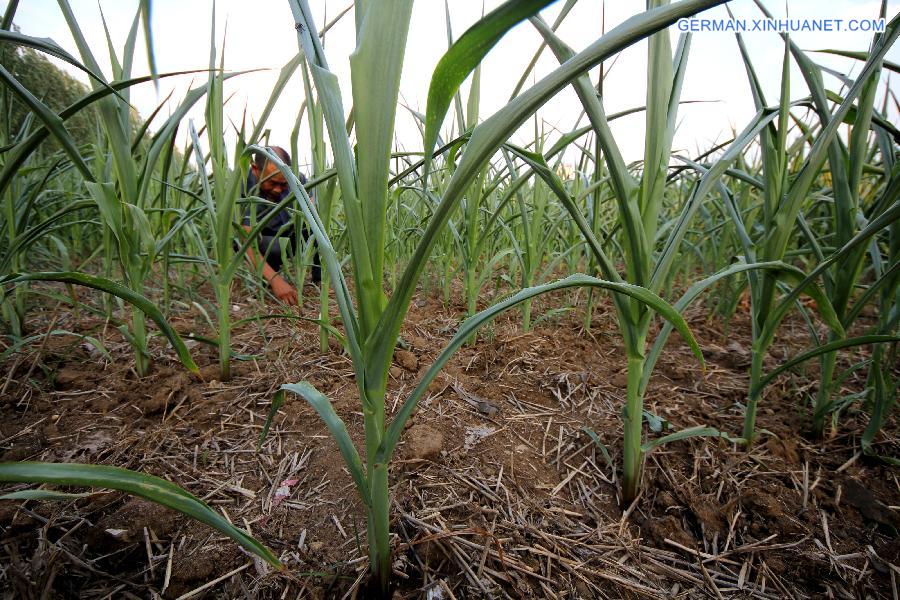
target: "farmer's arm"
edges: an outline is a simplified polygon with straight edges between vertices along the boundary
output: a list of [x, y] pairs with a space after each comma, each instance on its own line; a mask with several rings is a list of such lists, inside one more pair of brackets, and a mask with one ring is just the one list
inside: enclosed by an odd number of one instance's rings
[[[282, 301], [289, 305], [293, 306], [298, 304], [298, 294], [296, 289], [291, 285], [276, 271], [271, 267], [258, 250], [251, 244], [247, 249], [246, 255], [249, 261], [254, 267], [258, 267], [261, 260], [262, 264], [262, 271], [263, 277], [269, 284], [274, 295]], [[249, 233], [251, 228], [246, 225], [242, 228]]]

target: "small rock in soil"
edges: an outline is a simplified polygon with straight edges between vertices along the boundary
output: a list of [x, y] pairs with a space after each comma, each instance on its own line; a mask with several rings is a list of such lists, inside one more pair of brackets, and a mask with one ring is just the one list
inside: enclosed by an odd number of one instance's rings
[[405, 433], [405, 446], [404, 453], [409, 459], [432, 460], [437, 459], [443, 446], [444, 441], [444, 437], [442, 432], [428, 425], [420, 424], [412, 427]]
[[429, 384], [428, 389], [428, 393], [432, 395], [437, 395], [442, 393], [449, 385], [444, 375], [439, 375]]
[[468, 403], [481, 413], [490, 416], [492, 416], [499, 412], [499, 407], [478, 396], [467, 391], [460, 385], [455, 382], [452, 386], [460, 398]]
[[412, 352], [405, 350], [397, 350], [394, 355], [398, 364], [407, 371], [414, 372], [418, 369], [418, 359]]
[[749, 351], [742, 345], [735, 341], [733, 341], [728, 344], [724, 358], [731, 366], [737, 368], [749, 366], [751, 363], [751, 356]]

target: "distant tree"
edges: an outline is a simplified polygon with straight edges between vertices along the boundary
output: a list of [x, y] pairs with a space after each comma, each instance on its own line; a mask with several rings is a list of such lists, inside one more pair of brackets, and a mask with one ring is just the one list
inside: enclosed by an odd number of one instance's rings
[[[90, 92], [90, 87], [78, 80], [39, 51], [6, 43], [0, 43], [0, 64], [5, 68], [27, 89], [52, 110], [58, 113]], [[0, 84], [0, 92], [5, 97], [0, 100], [0, 119], [5, 119], [7, 139], [0, 140], [0, 146], [13, 143], [26, 123], [30, 109], [10, 92], [4, 84]], [[97, 144], [100, 124], [94, 105], [81, 110], [65, 121], [66, 129], [79, 145]], [[55, 153], [61, 149], [53, 137], [48, 137], [36, 153], [36, 159]], [[130, 114], [132, 135], [136, 136], [143, 122], [139, 113], [132, 107]], [[137, 147], [139, 152], [146, 150], [147, 142], [146, 137]], [[29, 126], [32, 130], [39, 122], [34, 121]], [[176, 151], [176, 156], [180, 158], [182, 153]], [[3, 115], [3, 105], [8, 107]], [[0, 124], [0, 133], [5, 130]]]
[[[88, 87], [57, 66], [42, 53], [33, 49], [19, 47], [3, 42], [0, 46], [0, 63], [6, 69], [28, 90], [55, 112], [59, 112], [89, 92]], [[90, 143], [96, 140], [96, 117], [93, 107], [88, 107], [66, 121], [66, 128], [78, 143]], [[6, 118], [8, 135], [13, 139], [20, 133], [30, 110], [2, 85], [0, 87], [6, 98], [7, 113], [0, 118]], [[59, 149], [58, 145], [50, 137], [38, 153], [51, 153]]]

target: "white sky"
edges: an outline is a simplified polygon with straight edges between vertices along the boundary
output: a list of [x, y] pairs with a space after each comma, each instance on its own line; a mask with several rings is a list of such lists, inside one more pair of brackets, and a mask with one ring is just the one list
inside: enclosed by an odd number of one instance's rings
[[[696, 33], [693, 39], [682, 99], [709, 101], [682, 107], [674, 149], [693, 155], [729, 138], [732, 130], [743, 128], [755, 112], [745, 73], [732, 33]], [[288, 2], [281, 0], [218, 0], [217, 40], [220, 45], [227, 20], [226, 69], [233, 70], [267, 68], [271, 70], [237, 77], [226, 83], [226, 96], [234, 92], [226, 114], [238, 124], [245, 106], [250, 117], [260, 112], [278, 75], [278, 69], [299, 51]], [[153, 24], [159, 72], [205, 68], [208, 63], [211, 0], [154, 0]], [[402, 96], [410, 106], [424, 113], [430, 74], [446, 48], [444, 0], [419, 0], [415, 5], [401, 88]], [[541, 41], [539, 35], [527, 22], [514, 29], [494, 49], [483, 63], [481, 113], [483, 119], [505, 105], [515, 84]], [[646, 44], [638, 44], [623, 52], [608, 69], [604, 102], [608, 114], [644, 104]], [[776, 17], [807, 18], [870, 18], [878, 15], [879, 1], [792, 0], [766, 3]], [[78, 52], [55, 0], [22, 0], [15, 21], [24, 34], [51, 38], [76, 56]], [[776, 33], [747, 33], [744, 37], [771, 104], [777, 100], [783, 45]], [[558, 32], [577, 51], [600, 37], [602, 0], [580, 0]], [[340, 76], [345, 103], [351, 101], [348, 56], [352, 51], [355, 37], [352, 11], [324, 39], [330, 67]], [[298, 70], [270, 117], [271, 143], [287, 146], [303, 97], [302, 79]], [[81, 26], [108, 77], [109, 58], [97, 0], [70, 0]], [[872, 36], [866, 33], [797, 33], [792, 38], [804, 49], [867, 50]], [[568, 87], [542, 109], [539, 118], [562, 131], [571, 131], [582, 109], [573, 91]], [[120, 53], [137, 5], [137, 0], [99, 0]], [[132, 103], [146, 116], [172, 88], [179, 99], [190, 86], [191, 77], [163, 80], [158, 94], [150, 83], [132, 89]], [[616, 121], [612, 127], [628, 161], [643, 157], [643, 116], [639, 114]], [[458, 36], [482, 15], [481, 1], [450, 2], [454, 36]], [[606, 30], [645, 8], [644, 0], [606, 1]], [[421, 149], [421, 139], [412, 117], [402, 108], [398, 110], [397, 139], [409, 151]], [[353, 0], [310, 0], [320, 28]], [[857, 73], [862, 62], [816, 53], [816, 60], [839, 71]], [[735, 0], [729, 4], [737, 17], [760, 18], [760, 14], [751, 0]], [[792, 99], [807, 95], [800, 73], [794, 68], [792, 76]], [[546, 50], [535, 72], [542, 77], [558, 64]], [[303, 125], [299, 163], [309, 161], [307, 128]], [[137, 74], [147, 71], [141, 36], [135, 65]], [[542, 13], [551, 23], [564, 2], [559, 2]], [[724, 7], [717, 7], [703, 16], [728, 18]], [[202, 100], [190, 115], [197, 123], [203, 120]], [[889, 51], [887, 59], [900, 63], [900, 46]], [[519, 141], [530, 140], [534, 127], [528, 123]], [[498, 6], [501, 0], [484, 0], [486, 11]], [[836, 79], [826, 76], [828, 88], [839, 90]], [[882, 75], [880, 98], [889, 79], [886, 73]], [[888, 19], [896, 12], [896, 1], [889, 3]], [[205, 74], [196, 75], [195, 85], [205, 81]], [[673, 46], [677, 41], [678, 31], [671, 29]], [[888, 115], [896, 124], [897, 113]]]

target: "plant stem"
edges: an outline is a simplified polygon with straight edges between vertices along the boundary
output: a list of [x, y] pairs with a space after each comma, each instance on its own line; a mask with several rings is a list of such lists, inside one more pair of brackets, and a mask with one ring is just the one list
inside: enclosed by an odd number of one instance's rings
[[885, 351], [884, 345], [879, 344], [874, 347], [869, 373], [867, 379], [868, 399], [871, 404], [871, 410], [868, 424], [861, 438], [861, 446], [864, 452], [868, 454], [872, 452], [872, 445], [878, 432], [884, 423], [886, 417], [890, 412], [896, 400], [896, 393], [892, 394], [888, 392], [885, 377], [883, 371], [883, 358]]
[[330, 324], [329, 305], [329, 280], [326, 269], [322, 269], [320, 284], [320, 320], [322, 324], [320, 328], [320, 352], [327, 352], [329, 345], [328, 345], [330, 333], [325, 325]]
[[378, 584], [386, 598], [391, 570], [390, 565], [389, 512], [390, 507], [387, 464], [375, 463], [375, 455], [384, 434], [384, 407], [385, 389], [382, 385], [377, 388], [369, 388], [365, 390], [364, 419], [370, 500], [368, 526], [368, 541], [371, 575]]
[[530, 299], [522, 303], [522, 310], [522, 331], [527, 332], [531, 330], [531, 315], [532, 303]]
[[218, 347], [219, 357], [219, 373], [222, 381], [227, 381], [231, 379], [230, 360], [230, 295], [231, 287], [229, 282], [224, 282], [220, 281], [216, 287], [216, 294], [218, 318], [218, 335], [219, 343]]
[[752, 446], [755, 435], [755, 425], [758, 402], [762, 395], [762, 391], [757, 389], [762, 375], [762, 362], [765, 351], [757, 348], [755, 345], [751, 348], [752, 356], [749, 387], [751, 392], [748, 398], [747, 405], [745, 410], [742, 436], [748, 449]]
[[[12, 291], [13, 302], [3, 302], [3, 309], [10, 331], [14, 336], [19, 337], [23, 336], [22, 323], [22, 317], [24, 313], [24, 302], [22, 292], [22, 286], [15, 286]], [[16, 227], [16, 216], [12, 190], [5, 191], [5, 204], [9, 244], [13, 244], [17, 236]], [[20, 271], [20, 257], [17, 252], [10, 258], [10, 270], [15, 273]], [[6, 140], [5, 134], [1, 139]]]
[[478, 291], [476, 281], [476, 268], [474, 264], [468, 263], [466, 264], [465, 283], [467, 302], [467, 316], [473, 316], [477, 311]]
[[623, 500], [626, 505], [636, 498], [640, 488], [641, 472], [641, 466], [643, 455], [641, 448], [642, 436], [642, 429], [643, 399], [640, 393], [640, 383], [642, 378], [646, 357], [639, 355], [628, 357], [627, 368], [627, 382], [626, 403], [623, 416], [624, 426], [623, 483]]
[[378, 583], [383, 596], [387, 598], [391, 569], [390, 559], [391, 553], [389, 533], [389, 512], [390, 506], [387, 465], [382, 463], [373, 465], [370, 476], [370, 490], [372, 505], [370, 509], [370, 517], [369, 546], [372, 576]]
[[591, 332], [591, 326], [593, 314], [593, 290], [589, 289], [587, 292], [585, 307], [583, 318], [583, 327], [587, 332]]
[[[837, 352], [832, 352], [822, 356], [821, 367], [820, 384], [813, 411], [812, 426], [812, 432], [815, 438], [823, 438], [824, 432], [826, 417], [830, 407], [831, 385], [836, 364]], [[831, 341], [835, 341], [833, 335]]]
[[143, 312], [135, 306], [132, 310], [132, 335], [135, 342], [135, 366], [138, 376], [143, 377], [149, 374], [151, 363], [148, 350], [145, 316]]

